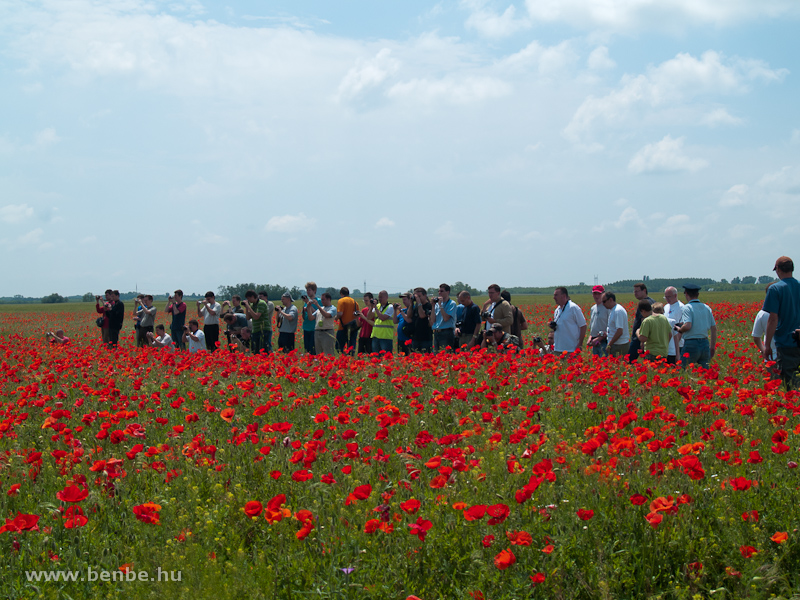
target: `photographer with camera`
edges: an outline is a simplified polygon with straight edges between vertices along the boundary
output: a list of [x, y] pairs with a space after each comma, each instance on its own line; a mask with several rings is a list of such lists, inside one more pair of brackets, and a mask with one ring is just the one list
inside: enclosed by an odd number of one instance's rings
[[356, 346], [357, 334], [360, 324], [360, 320], [357, 315], [359, 311], [358, 303], [349, 295], [350, 293], [347, 287], [340, 288], [340, 298], [337, 303], [337, 314], [339, 323], [339, 327], [336, 333], [336, 349], [341, 353], [352, 355]]
[[187, 306], [183, 301], [183, 291], [179, 289], [174, 291], [174, 295], [168, 296], [167, 304], [165, 308], [166, 313], [172, 315], [172, 320], [170, 326], [170, 334], [177, 347], [182, 350], [186, 348], [183, 339], [183, 329], [185, 322]]
[[541, 356], [548, 354], [554, 354], [554, 332], [550, 331], [547, 335], [547, 343], [545, 344], [541, 337], [537, 335], [533, 338], [534, 347], [538, 348], [539, 354]]
[[510, 304], [501, 297], [501, 287], [495, 283], [489, 286], [487, 291], [489, 298], [484, 304], [481, 313], [481, 318], [486, 324], [484, 328], [486, 331], [494, 324], [499, 322], [504, 332], [510, 333], [513, 322], [513, 312]]
[[155, 327], [155, 334], [152, 332], [147, 332], [146, 336], [149, 345], [153, 347], [164, 348], [170, 350], [174, 350], [175, 348], [174, 342], [171, 336], [167, 334], [163, 324], [160, 324]]
[[372, 351], [372, 336], [374, 321], [372, 317], [372, 312], [377, 303], [372, 292], [365, 292], [363, 296], [364, 307], [361, 311], [357, 313], [359, 321], [359, 331], [357, 341], [357, 354], [370, 354]]
[[124, 318], [124, 304], [120, 299], [120, 294], [119, 290], [114, 290], [112, 293], [112, 305], [109, 314], [109, 347], [114, 347], [118, 346], [120, 332], [123, 326]]
[[481, 309], [471, 300], [471, 294], [465, 290], [458, 294], [459, 305], [457, 307], [457, 320], [455, 332], [458, 346], [469, 349], [473, 344], [474, 339], [479, 335], [481, 324]]
[[287, 291], [282, 294], [281, 301], [282, 305], [276, 308], [278, 331], [278, 349], [285, 353], [289, 353], [295, 349], [295, 336], [297, 328], [298, 316], [298, 309], [294, 306], [291, 294]]
[[59, 329], [54, 332], [45, 332], [45, 337], [51, 344], [62, 345], [70, 342], [70, 338], [66, 336], [62, 329]]
[[309, 299], [314, 300], [317, 305], [322, 301], [316, 296], [317, 292], [317, 286], [315, 282], [309, 281], [305, 286], [306, 293], [301, 296], [303, 303], [303, 325], [302, 325], [304, 340], [304, 351], [312, 355], [316, 354], [315, 338], [316, 322], [314, 315], [314, 308]]
[[230, 301], [228, 300], [223, 301], [221, 305], [222, 309], [222, 312], [220, 316], [224, 317], [224, 315], [230, 312], [237, 314], [245, 314], [244, 306], [243, 308], [242, 303], [242, 298], [238, 295], [233, 295]]
[[221, 305], [216, 302], [214, 293], [210, 291], [204, 295], [204, 301], [197, 300], [197, 306], [198, 316], [202, 316], [204, 320], [203, 330], [206, 347], [209, 352], [216, 351], [219, 338], [219, 320], [221, 312]]
[[517, 349], [522, 348], [519, 338], [509, 333], [505, 333], [502, 328], [502, 325], [494, 322], [486, 332], [481, 343], [481, 348], [492, 349], [496, 351], [507, 350], [513, 347]]
[[138, 320], [137, 337], [136, 342], [138, 347], [145, 347], [149, 342], [148, 333], [152, 334], [154, 330], [154, 325], [157, 308], [153, 306], [153, 295], [145, 295], [140, 298], [138, 296], [134, 302], [138, 305], [137, 310]]
[[397, 326], [398, 352], [406, 356], [410, 355], [412, 342], [413, 328], [413, 323], [408, 313], [412, 305], [412, 294], [406, 292], [399, 295], [403, 303], [402, 309], [398, 303], [393, 304], [394, 313], [392, 318], [393, 324]]
[[248, 326], [248, 318], [243, 314], [228, 312], [223, 315], [222, 319], [226, 324], [225, 335], [230, 349], [233, 346], [237, 346], [241, 343], [239, 337], [240, 331]]
[[414, 293], [411, 305], [407, 311], [407, 318], [410, 318], [413, 329], [411, 336], [412, 342], [412, 351], [417, 352], [428, 353], [432, 351], [433, 335], [430, 318], [433, 311], [433, 307], [427, 296], [425, 288], [419, 287], [414, 289]]
[[335, 355], [335, 321], [337, 314], [337, 308], [332, 305], [332, 298], [330, 294], [326, 292], [321, 295], [321, 304], [314, 299], [309, 298], [309, 302], [314, 308], [314, 316], [316, 320], [315, 341], [315, 347], [318, 354], [322, 354]]
[[445, 283], [439, 285], [438, 293], [438, 297], [433, 299], [433, 310], [429, 318], [429, 323], [432, 328], [434, 339], [434, 352], [437, 353], [443, 350], [449, 350], [451, 351], [455, 349], [455, 333], [457, 306], [454, 300], [450, 299], [450, 286]]
[[96, 312], [102, 316], [97, 319], [97, 323], [101, 330], [101, 338], [103, 343], [110, 346], [110, 314], [113, 304], [113, 292], [110, 288], [105, 291], [105, 298], [101, 306], [101, 296], [95, 296], [96, 302]]
[[188, 324], [184, 326], [182, 334], [184, 343], [188, 345], [188, 349], [190, 353], [195, 353], [201, 351], [207, 350], [206, 338], [203, 330], [199, 329], [199, 322], [195, 319], [191, 319]]
[[[251, 341], [250, 348], [253, 354], [266, 353], [271, 352], [271, 340], [272, 330], [269, 321], [270, 316], [267, 301], [259, 297], [255, 290], [248, 290], [245, 294], [245, 299], [242, 305], [244, 308], [246, 318], [252, 321]], [[268, 339], [270, 343], [268, 348], [267, 343]]]
[[553, 320], [549, 323], [549, 327], [554, 333], [555, 353], [567, 352], [571, 353], [582, 347], [586, 332], [586, 320], [579, 306], [570, 300], [567, 289], [562, 286], [555, 288], [553, 297], [557, 306], [554, 312]]
[[378, 353], [393, 352], [394, 328], [394, 317], [400, 305], [394, 304], [390, 304], [387, 290], [381, 290], [378, 295], [378, 302], [372, 304], [370, 317], [373, 323], [371, 338], [372, 344], [371, 350]]

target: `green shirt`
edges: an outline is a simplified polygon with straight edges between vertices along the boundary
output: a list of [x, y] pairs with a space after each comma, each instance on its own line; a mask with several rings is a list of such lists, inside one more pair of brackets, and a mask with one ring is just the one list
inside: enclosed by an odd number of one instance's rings
[[270, 316], [267, 303], [259, 298], [255, 306], [251, 305], [253, 311], [262, 315], [257, 319], [253, 319], [253, 332], [259, 332], [271, 330]]
[[669, 342], [672, 336], [672, 329], [668, 320], [665, 315], [656, 313], [643, 320], [640, 330], [640, 335], [646, 337], [648, 341], [645, 344], [645, 349], [656, 356], [667, 357]]

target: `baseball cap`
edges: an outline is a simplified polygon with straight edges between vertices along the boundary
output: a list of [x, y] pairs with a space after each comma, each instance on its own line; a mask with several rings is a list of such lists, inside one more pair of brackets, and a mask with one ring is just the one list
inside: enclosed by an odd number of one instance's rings
[[595, 285], [592, 289], [592, 293], [598, 292], [600, 293], [604, 293], [605, 291], [604, 286], [600, 285]]

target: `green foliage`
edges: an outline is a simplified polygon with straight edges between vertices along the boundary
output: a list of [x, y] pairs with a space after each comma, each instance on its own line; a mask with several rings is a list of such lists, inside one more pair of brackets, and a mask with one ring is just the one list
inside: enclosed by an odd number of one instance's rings
[[42, 298], [41, 302], [45, 304], [52, 304], [63, 303], [67, 302], [67, 299], [56, 293], [54, 293], [49, 295]]

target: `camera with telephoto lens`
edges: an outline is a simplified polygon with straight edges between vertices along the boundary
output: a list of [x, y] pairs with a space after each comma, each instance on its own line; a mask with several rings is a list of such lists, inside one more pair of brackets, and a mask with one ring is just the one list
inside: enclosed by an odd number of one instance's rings
[[558, 326], [557, 322], [554, 320], [550, 322], [549, 322], [548, 326], [552, 331], [556, 331]]
[[491, 313], [487, 311], [484, 311], [481, 315], [481, 319], [484, 321], [488, 320], [491, 316]]

